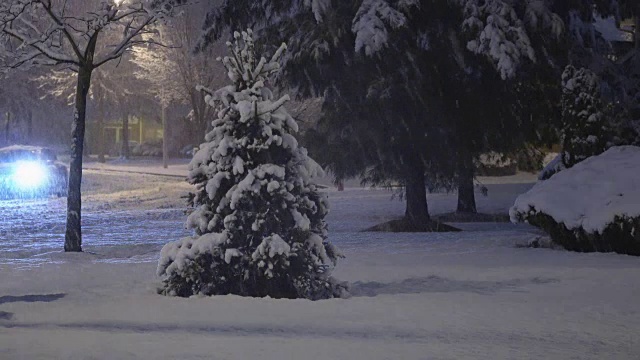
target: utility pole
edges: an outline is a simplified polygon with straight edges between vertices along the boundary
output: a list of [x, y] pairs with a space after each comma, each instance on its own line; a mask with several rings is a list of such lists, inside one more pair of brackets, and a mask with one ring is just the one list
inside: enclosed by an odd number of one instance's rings
[[638, 10], [634, 17], [634, 24], [635, 22], [634, 30], [635, 48], [636, 52], [640, 52], [640, 4], [637, 9]]
[[[162, 155], [163, 161], [163, 168], [168, 168], [168, 136], [166, 116], [166, 107], [164, 99], [160, 102], [162, 103], [161, 108], [162, 125], [163, 131]], [[164, 85], [161, 91], [161, 96], [164, 98]]]
[[9, 135], [10, 130], [11, 116], [11, 112], [7, 112], [6, 114], [5, 131], [5, 144], [8, 145], [9, 145], [10, 141], [10, 133]]
[[[161, 87], [161, 100], [160, 98], [161, 106], [161, 113], [163, 133], [162, 152], [163, 164], [163, 168], [168, 168], [168, 133], [166, 117], [166, 97], [164, 81]], [[160, 43], [163, 43], [162, 29], [160, 27], [159, 31]]]

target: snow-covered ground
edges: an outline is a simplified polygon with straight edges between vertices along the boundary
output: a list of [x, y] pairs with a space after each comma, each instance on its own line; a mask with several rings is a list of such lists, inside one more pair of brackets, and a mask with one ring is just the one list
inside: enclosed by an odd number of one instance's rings
[[[640, 352], [640, 258], [611, 254], [581, 254], [554, 250], [516, 248], [541, 234], [527, 225], [499, 224], [458, 224], [465, 232], [442, 234], [397, 234], [360, 232], [364, 228], [401, 215], [405, 207], [387, 191], [351, 188], [343, 192], [328, 190], [333, 212], [329, 215], [330, 237], [348, 256], [339, 265], [334, 275], [352, 283], [353, 298], [320, 301], [258, 299], [230, 296], [184, 299], [155, 295], [155, 266], [162, 244], [188, 234], [184, 229], [183, 197], [191, 188], [178, 177], [187, 166], [176, 163], [167, 170], [133, 161], [84, 172], [84, 254], [62, 254], [65, 200], [0, 201], [0, 359], [504, 359], [638, 359]], [[517, 196], [531, 187], [536, 175], [520, 174], [512, 177], [479, 179], [489, 188], [489, 197], [477, 197], [480, 211], [506, 213]], [[449, 212], [455, 208], [455, 194], [430, 194], [428, 203], [433, 214]], [[124, 172], [137, 171], [175, 176], [163, 176]]]

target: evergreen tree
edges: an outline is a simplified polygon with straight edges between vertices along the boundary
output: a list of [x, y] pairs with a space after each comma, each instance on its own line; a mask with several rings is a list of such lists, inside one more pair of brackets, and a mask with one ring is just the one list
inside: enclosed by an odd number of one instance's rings
[[602, 153], [610, 146], [613, 136], [610, 121], [606, 113], [606, 106], [601, 98], [601, 84], [596, 74], [589, 70], [584, 68], [577, 69], [572, 66], [567, 66], [562, 76], [563, 93], [562, 98], [562, 111], [563, 125], [562, 132], [563, 148], [562, 159], [565, 166], [570, 167], [588, 157]]
[[[445, 179], [444, 186], [458, 185], [460, 198], [458, 211], [475, 212], [473, 162], [481, 153], [492, 150], [512, 151], [530, 139], [530, 134], [541, 134], [540, 127], [553, 117], [547, 115], [557, 109], [557, 101], [545, 100], [544, 91], [558, 92], [560, 67], [548, 71], [555, 59], [563, 26], [562, 20], [550, 10], [545, 1], [468, 0], [442, 1], [357, 0], [353, 1], [296, 1], [227, 1], [208, 16], [206, 38], [214, 38], [232, 24], [259, 24], [263, 38], [289, 38], [292, 51], [280, 84], [296, 89], [301, 97], [322, 95], [325, 99], [324, 118], [316, 132], [309, 133], [321, 148], [317, 149], [320, 162], [328, 166], [339, 176], [359, 175], [374, 183], [400, 182], [405, 185], [407, 204], [405, 219], [416, 229], [433, 229], [425, 197], [425, 181]], [[543, 100], [532, 106], [525, 102], [532, 97]], [[324, 150], [326, 142], [336, 145], [328, 151]]]
[[[617, 23], [624, 19], [638, 19], [640, 15], [640, 3], [629, 1], [598, 0], [581, 2], [571, 1], [564, 4], [556, 3], [556, 8], [565, 7], [561, 11], [567, 14], [567, 23], [570, 30], [568, 34], [568, 60], [571, 65], [566, 68], [562, 76], [562, 126], [560, 131], [564, 149], [562, 159], [565, 166], [572, 166], [586, 158], [601, 153], [611, 146], [620, 145], [639, 144], [640, 119], [637, 100], [640, 96], [640, 50], [636, 41], [634, 49], [612, 58], [614, 51], [611, 45], [595, 27], [596, 17], [608, 18], [612, 16]], [[640, 30], [636, 28], [635, 35], [637, 41]]]
[[196, 210], [188, 216], [187, 225], [196, 231], [196, 236], [168, 244], [163, 248], [158, 270], [164, 281], [162, 293], [180, 296], [232, 294], [263, 297], [320, 299], [340, 296], [346, 288], [330, 276], [340, 254], [327, 240], [327, 228], [324, 218], [328, 211], [327, 200], [310, 181], [310, 176], [322, 171], [292, 135], [299, 127], [284, 107], [289, 95], [274, 101], [273, 94], [265, 85], [267, 78], [280, 70], [279, 61], [285, 49], [284, 43], [270, 60], [257, 57], [251, 31], [234, 34], [233, 42], [228, 44], [231, 55], [221, 59], [233, 84], [214, 92], [205, 89], [208, 104], [221, 108], [211, 130], [190, 164], [189, 182], [197, 187], [193, 202]]
[[[413, 37], [403, 38], [391, 30], [404, 28], [410, 14], [418, 8], [416, 1], [322, 1], [292, 0], [283, 2], [263, 1], [227, 1], [209, 15], [205, 39], [220, 37], [227, 28], [257, 24], [260, 29], [261, 40], [274, 42], [268, 39], [287, 40], [291, 49], [279, 84], [283, 87], [294, 88], [299, 97], [324, 96], [325, 126], [332, 134], [325, 134], [342, 144], [350, 143], [356, 146], [340, 148], [330, 152], [340, 157], [321, 162], [329, 166], [335, 159], [346, 165], [330, 166], [335, 168], [348, 169], [349, 175], [362, 174], [366, 180], [378, 184], [399, 181], [404, 184], [407, 206], [405, 219], [414, 230], [430, 230], [439, 227], [430, 220], [426, 199], [425, 174], [427, 168], [438, 168], [437, 162], [449, 163], [440, 157], [442, 144], [437, 122], [445, 120], [440, 114], [424, 104], [432, 93], [426, 82], [420, 81], [424, 59], [413, 57], [419, 51]], [[396, 41], [409, 45], [399, 53], [389, 45]], [[317, 155], [325, 155], [324, 147]]]

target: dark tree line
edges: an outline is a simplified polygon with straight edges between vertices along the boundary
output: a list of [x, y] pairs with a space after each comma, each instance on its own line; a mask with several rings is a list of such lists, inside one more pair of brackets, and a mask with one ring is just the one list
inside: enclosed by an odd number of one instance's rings
[[407, 204], [405, 219], [410, 228], [428, 230], [436, 227], [429, 217], [425, 186], [442, 186], [458, 190], [458, 212], [473, 213], [477, 211], [474, 191], [475, 163], [480, 154], [492, 151], [508, 154], [518, 152], [524, 148], [556, 142], [563, 126], [561, 75], [567, 65], [583, 62], [585, 67], [604, 62], [610, 47], [593, 28], [594, 14], [614, 15], [619, 19], [637, 16], [638, 6], [632, 1], [520, 1], [516, 0], [402, 1], [263, 1], [227, 1], [210, 12], [205, 25], [204, 45], [224, 36], [230, 30], [252, 27], [259, 33], [263, 44], [275, 44], [287, 39], [290, 49], [289, 58], [279, 85], [295, 89], [300, 97], [323, 96], [323, 117], [317, 127], [308, 133], [308, 143], [319, 161], [330, 169], [338, 179], [360, 176], [367, 182], [378, 185], [399, 182], [404, 185]]
[[[488, 53], [468, 51], [467, 45], [483, 28], [463, 25], [473, 14], [466, 13], [465, 3], [423, 1], [414, 3], [391, 1], [333, 1], [325, 12], [305, 8], [303, 2], [277, 2], [282, 8], [270, 2], [241, 2], [227, 2], [210, 14], [207, 24], [211, 30], [205, 38], [205, 42], [223, 35], [225, 30], [248, 26], [259, 27], [265, 43], [278, 43], [280, 37], [289, 39], [291, 54], [281, 85], [298, 89], [300, 97], [324, 95], [324, 116], [317, 128], [308, 135], [315, 141], [319, 160], [330, 168], [338, 179], [361, 175], [365, 181], [375, 184], [399, 182], [404, 185], [407, 204], [405, 220], [410, 228], [429, 231], [435, 227], [429, 216], [425, 186], [427, 182], [457, 188], [459, 193], [458, 212], [476, 212], [474, 188], [474, 158], [488, 150], [510, 150], [528, 140], [534, 117], [524, 100], [536, 92], [555, 75], [552, 70], [539, 74], [533, 71], [537, 64], [526, 59], [512, 69], [499, 69]], [[379, 32], [373, 35], [356, 31], [359, 26], [377, 28]], [[540, 42], [529, 46], [533, 50], [554, 46]], [[542, 104], [547, 107], [534, 115], [546, 115], [554, 104]], [[281, 16], [290, 8], [300, 9], [292, 16]], [[367, 43], [366, 36], [381, 37], [380, 41]], [[507, 60], [520, 61], [521, 56], [517, 54]], [[274, 18], [269, 18], [266, 9], [270, 9]], [[518, 42], [508, 37], [501, 41]], [[532, 81], [541, 85], [528, 86]], [[273, 15], [282, 9], [281, 15]]]

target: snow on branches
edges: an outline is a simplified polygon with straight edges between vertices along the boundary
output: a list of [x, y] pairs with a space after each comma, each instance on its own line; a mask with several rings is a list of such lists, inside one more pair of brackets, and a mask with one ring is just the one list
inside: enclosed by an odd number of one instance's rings
[[511, 78], [515, 76], [518, 65], [525, 59], [535, 62], [535, 53], [523, 22], [518, 16], [514, 8], [502, 0], [490, 0], [486, 1], [472, 0], [465, 3], [464, 8], [465, 19], [463, 23], [463, 29], [471, 34], [472, 39], [468, 41], [467, 46], [469, 51], [489, 57], [496, 67], [503, 79]]
[[328, 211], [327, 197], [319, 193], [309, 178], [323, 171], [298, 144], [294, 136], [299, 126], [283, 106], [289, 99], [288, 94], [274, 101], [273, 93], [265, 86], [268, 77], [280, 71], [279, 61], [287, 46], [281, 45], [270, 60], [256, 56], [251, 30], [241, 33], [235, 32], [233, 42], [227, 43], [231, 55], [221, 59], [233, 84], [216, 91], [200, 88], [206, 95], [207, 102], [218, 109], [218, 118], [189, 165], [189, 182], [197, 187], [193, 200], [194, 210], [187, 219], [187, 226], [195, 231], [196, 236], [168, 244], [163, 249], [157, 272], [164, 282], [162, 293], [176, 296], [234, 294], [248, 296], [262, 296], [317, 299], [340, 296], [345, 288], [330, 276], [340, 254], [326, 239], [327, 231], [324, 218]]
[[[543, 0], [525, 0], [523, 6], [515, 6], [514, 1], [504, 0], [451, 0], [461, 11], [464, 20], [460, 26], [467, 39], [467, 50], [487, 58], [492, 62], [503, 79], [513, 78], [521, 64], [527, 61], [536, 62], [536, 53], [529, 32], [539, 31], [558, 40], [565, 28], [562, 19], [548, 8]], [[370, 57], [388, 45], [390, 31], [408, 27], [409, 16], [416, 7], [427, 6], [416, 0], [389, 1], [385, 0], [363, 0], [353, 20], [352, 31], [355, 35], [355, 51], [362, 51]], [[421, 41], [422, 48], [429, 49]]]
[[565, 29], [564, 21], [559, 15], [552, 12], [546, 4], [544, 0], [527, 0], [524, 19], [528, 29], [532, 29], [543, 30], [548, 34], [557, 38], [559, 38], [564, 33]]
[[[133, 46], [143, 41], [140, 36], [148, 32], [148, 26], [170, 14], [173, 10], [172, 0], [153, 1], [143, 0], [130, 0], [118, 2], [99, 1], [95, 0], [83, 1], [78, 0], [61, 2], [50, 0], [4, 0], [0, 5], [0, 32], [3, 46], [0, 55], [4, 67], [14, 68], [26, 65], [64, 65], [76, 69], [81, 66], [89, 64], [93, 67], [97, 67], [121, 56]], [[118, 37], [112, 37], [107, 41], [98, 41], [98, 35], [106, 30], [118, 33]]]
[[543, 31], [557, 39], [564, 30], [564, 24], [560, 17], [549, 10], [542, 0], [527, 0], [525, 10], [523, 15], [518, 14], [512, 2], [504, 0], [457, 0], [462, 7], [465, 19], [462, 25], [463, 30], [467, 33], [470, 39], [467, 44], [467, 49], [477, 54], [485, 56], [491, 60], [503, 79], [513, 78], [516, 74], [519, 66], [525, 61], [536, 62], [536, 54], [529, 33], [531, 31]]
[[323, 18], [324, 13], [329, 9], [330, 5], [330, 0], [304, 0], [304, 4], [306, 7], [310, 7], [315, 17], [316, 21], [321, 22]]
[[[369, 56], [375, 54], [387, 45], [388, 39], [388, 34], [387, 25], [393, 29], [397, 29], [405, 26], [407, 19], [403, 12], [395, 8], [385, 0], [364, 0], [360, 6], [353, 20], [352, 31], [356, 35], [355, 44], [355, 52], [364, 50], [365, 54]], [[403, 10], [407, 11], [413, 6], [417, 6], [417, 0], [405, 0], [400, 2], [399, 7]]]

